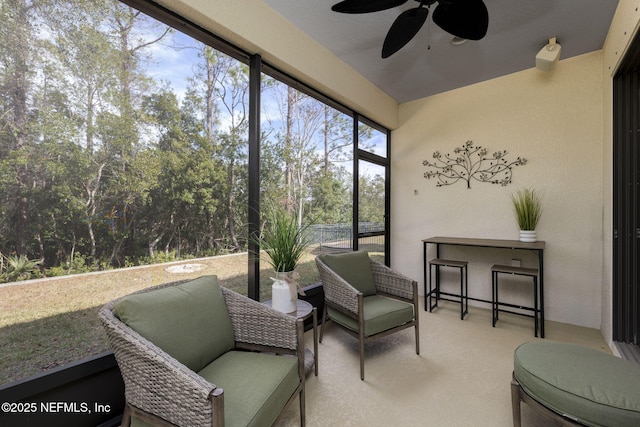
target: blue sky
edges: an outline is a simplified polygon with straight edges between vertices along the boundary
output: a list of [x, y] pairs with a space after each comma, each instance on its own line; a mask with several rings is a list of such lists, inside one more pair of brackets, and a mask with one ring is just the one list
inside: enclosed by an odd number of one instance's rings
[[146, 69], [149, 75], [159, 82], [168, 82], [180, 100], [183, 100], [187, 87], [187, 79], [193, 75], [193, 65], [199, 61], [197, 47], [200, 43], [194, 39], [178, 31], [174, 31], [161, 42], [153, 45], [148, 49], [152, 59], [146, 63]]
[[[202, 60], [198, 56], [200, 42], [176, 30], [164, 38], [162, 42], [151, 45], [148, 51], [152, 59], [144, 64], [148, 75], [160, 83], [167, 82], [182, 102], [187, 89], [188, 79], [194, 72], [194, 65]], [[266, 126], [278, 127], [282, 116], [277, 107], [277, 102], [266, 94], [262, 97], [263, 111], [262, 116]], [[375, 130], [367, 143], [373, 146], [372, 152], [384, 156], [386, 152], [386, 134]], [[364, 174], [379, 173], [378, 167], [371, 169], [367, 167], [360, 172]], [[265, 123], [270, 120], [269, 126]]]

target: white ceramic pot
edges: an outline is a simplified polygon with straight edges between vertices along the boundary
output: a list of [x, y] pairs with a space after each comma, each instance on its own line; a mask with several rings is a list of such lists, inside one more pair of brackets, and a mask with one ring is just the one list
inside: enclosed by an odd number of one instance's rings
[[274, 282], [272, 286], [272, 308], [283, 313], [292, 313], [297, 311], [297, 283], [294, 281], [289, 281], [285, 278], [289, 276], [289, 272], [276, 272], [276, 278], [271, 278]]
[[529, 243], [536, 242], [537, 237], [536, 235], [536, 231], [534, 230], [520, 230], [520, 241], [523, 242], [527, 242]]

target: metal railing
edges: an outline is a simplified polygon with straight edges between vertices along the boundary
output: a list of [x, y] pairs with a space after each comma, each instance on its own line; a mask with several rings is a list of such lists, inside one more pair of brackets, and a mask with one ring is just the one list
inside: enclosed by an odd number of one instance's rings
[[[352, 249], [353, 235], [352, 223], [341, 223], [339, 224], [317, 224], [313, 225], [308, 228], [309, 238], [312, 244], [317, 244], [320, 248], [341, 249]], [[358, 238], [367, 238], [367, 244], [377, 248], [380, 247], [380, 251], [384, 251], [384, 223], [380, 222], [363, 222], [358, 224]]]

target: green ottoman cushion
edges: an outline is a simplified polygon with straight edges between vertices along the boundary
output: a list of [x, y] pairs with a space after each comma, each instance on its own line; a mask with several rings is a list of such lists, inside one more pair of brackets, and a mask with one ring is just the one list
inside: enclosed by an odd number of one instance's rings
[[275, 421], [281, 410], [298, 386], [299, 382], [297, 358], [280, 356], [270, 354], [250, 352], [231, 351], [226, 353], [197, 373], [210, 382], [223, 389], [225, 412], [225, 426], [230, 427], [239, 426], [269, 426]]
[[348, 283], [366, 296], [372, 295], [376, 295], [376, 289], [369, 257], [367, 251], [357, 251], [345, 253], [320, 255], [320, 258], [327, 266]]
[[544, 341], [525, 343], [516, 349], [514, 355], [514, 376], [528, 395], [545, 406], [560, 414], [576, 420], [588, 426], [623, 426], [640, 425], [640, 366], [601, 351], [577, 345]]
[[216, 276], [205, 276], [174, 286], [166, 287], [128, 296], [115, 303], [114, 313], [120, 320], [193, 371], [197, 372], [219, 356], [235, 347], [235, 339], [232, 325], [220, 287]]
[[[412, 305], [401, 301], [377, 295], [374, 295], [363, 298], [364, 326], [364, 330], [365, 336], [370, 336], [403, 324], [412, 321], [414, 317], [413, 309]], [[354, 331], [358, 331], [358, 321], [332, 308], [328, 308], [329, 317], [334, 321]]]

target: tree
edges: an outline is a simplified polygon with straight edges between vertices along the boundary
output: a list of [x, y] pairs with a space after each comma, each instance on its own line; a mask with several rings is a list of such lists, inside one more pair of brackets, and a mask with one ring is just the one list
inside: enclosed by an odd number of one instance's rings
[[384, 222], [385, 180], [382, 175], [377, 174], [370, 176], [363, 175], [359, 177], [359, 203], [358, 210], [360, 222]]
[[212, 145], [204, 134], [204, 124], [197, 116], [199, 98], [191, 90], [187, 95], [182, 106], [179, 105], [176, 95], [169, 90], [146, 98], [146, 109], [155, 121], [159, 134], [156, 153], [158, 166], [157, 179], [150, 189], [146, 216], [150, 255], [154, 255], [153, 249], [161, 240], [165, 240], [165, 253], [173, 243], [180, 252], [183, 239], [190, 240], [196, 253], [202, 248], [202, 242], [208, 240], [212, 247], [215, 243], [202, 234], [202, 230], [215, 233], [220, 230], [212, 229], [215, 217], [220, 207], [221, 194], [216, 192], [224, 182], [224, 175], [212, 155]]
[[[246, 188], [246, 171], [248, 117], [247, 110], [249, 83], [247, 66], [228, 56], [205, 45], [201, 45], [198, 56], [202, 61], [197, 65], [191, 85], [205, 112], [205, 133], [213, 148], [213, 153], [224, 170], [226, 178], [223, 185], [225, 209], [218, 211], [225, 216], [221, 219], [225, 226], [229, 244], [235, 251], [242, 250], [242, 245], [238, 238], [236, 223], [246, 221], [246, 192], [242, 189]], [[237, 201], [240, 196], [243, 203], [238, 205]]]
[[27, 233], [29, 201], [27, 190], [30, 183], [29, 160], [32, 140], [29, 128], [29, 100], [31, 85], [29, 70], [31, 66], [33, 47], [33, 7], [24, 0], [6, 0], [0, 4], [0, 38], [5, 41], [0, 46], [0, 84], [2, 108], [0, 112], [2, 135], [2, 146], [0, 152], [5, 160], [2, 172], [10, 177], [6, 182], [3, 204], [3, 212], [12, 225], [6, 238], [12, 241], [14, 251], [19, 255], [27, 256]]
[[[247, 245], [248, 117], [248, 66], [193, 39], [183, 44], [168, 27], [115, 0], [6, 0], [0, 3], [0, 202], [0, 252], [6, 255], [43, 260], [41, 268], [83, 266], [85, 258], [96, 268], [126, 265], [157, 256], [162, 247], [166, 256], [187, 256], [243, 250]], [[352, 141], [353, 118], [329, 107], [301, 91], [267, 78], [264, 86], [265, 102], [278, 106], [275, 110], [261, 109], [273, 128], [264, 127], [261, 149], [261, 194], [266, 208], [270, 201], [287, 206], [303, 223], [316, 216], [331, 222], [350, 221]], [[158, 83], [151, 78], [148, 68], [160, 43], [164, 53], [189, 48], [200, 54], [191, 71], [186, 93], [173, 89], [169, 82]], [[367, 135], [367, 126], [359, 124], [361, 135]]]
[[43, 44], [53, 57], [48, 71], [63, 84], [71, 108], [83, 119], [80, 124], [84, 130], [84, 145], [89, 154], [94, 153], [95, 125], [95, 118], [101, 107], [105, 107], [110, 87], [116, 83], [117, 77], [113, 65], [118, 59], [118, 51], [112, 44], [108, 34], [104, 30], [106, 19], [111, 9], [110, 3], [84, 0], [68, 0], [64, 2], [54, 1], [45, 2], [41, 9], [52, 37], [45, 38]]
[[[322, 133], [324, 137], [324, 172], [328, 173], [330, 164], [350, 162], [353, 160], [353, 117], [347, 115], [325, 104], [324, 107], [324, 120]], [[358, 124], [358, 148], [369, 151], [372, 147], [370, 140], [374, 129], [360, 122]]]
[[321, 160], [318, 150], [320, 139], [320, 132], [324, 123], [323, 118], [324, 109], [322, 103], [303, 93], [283, 84], [276, 84], [271, 87], [270, 91], [279, 109], [280, 117], [271, 119], [271, 123], [274, 130], [273, 141], [269, 141], [262, 146], [275, 152], [274, 158], [279, 158], [282, 163], [280, 173], [284, 172], [284, 194], [281, 202], [289, 212], [296, 211], [297, 218], [302, 222], [305, 217], [305, 205], [310, 197], [309, 189], [313, 173], [321, 164]]
[[[118, 54], [105, 30], [105, 24], [111, 7], [109, 3], [78, 0], [62, 2], [52, 1], [42, 3], [40, 12], [51, 36], [43, 40], [44, 47], [50, 54], [46, 59], [46, 75], [51, 85], [57, 88], [66, 99], [65, 106], [74, 116], [74, 125], [85, 132], [83, 138], [67, 139], [58, 134], [55, 142], [65, 145], [75, 143], [78, 148], [83, 147], [82, 161], [68, 167], [75, 172], [74, 179], [78, 181], [72, 186], [74, 195], [81, 201], [83, 208], [81, 218], [86, 229], [89, 245], [89, 254], [95, 263], [98, 255], [98, 244], [95, 227], [95, 223], [98, 213], [105, 210], [100, 204], [103, 199], [104, 173], [110, 160], [105, 155], [101, 141], [96, 141], [98, 131], [97, 121], [104, 110], [110, 108], [109, 101], [110, 88], [118, 81], [113, 64], [117, 62]], [[42, 110], [47, 109], [48, 105], [43, 103]], [[73, 242], [74, 250], [76, 242], [75, 238]], [[69, 152], [75, 152], [69, 147]], [[86, 235], [81, 232], [77, 235]]]
[[[108, 226], [108, 234], [112, 243], [110, 258], [112, 264], [120, 263], [125, 242], [133, 238], [131, 231], [143, 198], [144, 184], [148, 179], [144, 156], [138, 156], [146, 150], [139, 137], [138, 121], [143, 116], [139, 111], [140, 104], [133, 101], [141, 99], [140, 94], [149, 88], [150, 80], [146, 78], [140, 68], [140, 63], [146, 55], [146, 50], [163, 39], [171, 30], [167, 25], [159, 25], [138, 11], [127, 6], [116, 0], [110, 0], [111, 10], [105, 25], [109, 30], [108, 36], [116, 40], [113, 46], [116, 51], [115, 71], [117, 83], [116, 90], [110, 90], [110, 100], [115, 111], [102, 111], [97, 118], [97, 132], [101, 138], [101, 153], [97, 155], [104, 160], [104, 174], [100, 175], [94, 187], [99, 190], [101, 178], [108, 179], [108, 186], [104, 188], [101, 199], [105, 204], [96, 211], [103, 213], [103, 220]], [[127, 249], [132, 250], [133, 245], [130, 241]]]
[[340, 178], [331, 168], [327, 174], [323, 169], [314, 173], [313, 184], [311, 187], [311, 199], [308, 211], [310, 217], [316, 219], [316, 223], [334, 224], [351, 222], [351, 213], [352, 199], [350, 189], [345, 180]]

